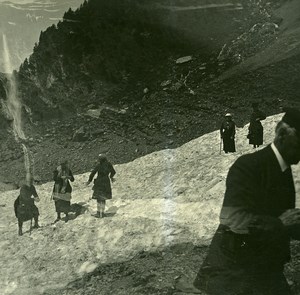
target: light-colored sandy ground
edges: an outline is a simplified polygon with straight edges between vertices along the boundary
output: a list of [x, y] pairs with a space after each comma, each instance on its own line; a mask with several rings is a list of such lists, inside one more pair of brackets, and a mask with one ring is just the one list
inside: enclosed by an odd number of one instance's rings
[[[36, 187], [41, 199], [39, 204], [40, 216], [41, 229], [33, 231], [31, 235], [27, 232], [21, 237], [17, 237], [17, 222], [13, 210], [13, 203], [19, 191], [12, 191], [1, 194], [0, 203], [0, 263], [0, 293], [17, 295], [38, 294], [49, 288], [61, 287], [88, 271], [92, 271], [98, 264], [126, 260], [140, 251], [157, 249], [173, 243], [190, 242], [207, 245], [218, 223], [218, 216], [223, 196], [227, 171], [235, 159], [243, 153], [254, 151], [246, 141], [247, 127], [237, 130], [237, 153], [228, 155], [219, 154], [220, 143], [218, 131], [203, 136], [188, 143], [177, 149], [160, 151], [135, 160], [129, 163], [116, 166], [116, 181], [113, 185], [113, 200], [108, 202], [108, 211], [112, 216], [100, 220], [90, 215], [96, 211], [96, 201], [89, 201], [91, 194], [91, 187], [84, 186], [89, 174], [76, 175], [72, 203], [81, 203], [88, 209], [86, 213], [67, 223], [61, 222], [51, 225], [55, 218], [54, 204], [50, 199], [53, 184], [51, 183]], [[281, 115], [277, 115], [264, 121], [266, 143], [270, 143], [273, 138], [274, 128]], [[300, 186], [299, 167], [294, 170], [297, 193]], [[28, 221], [24, 226], [24, 231], [30, 227]]]

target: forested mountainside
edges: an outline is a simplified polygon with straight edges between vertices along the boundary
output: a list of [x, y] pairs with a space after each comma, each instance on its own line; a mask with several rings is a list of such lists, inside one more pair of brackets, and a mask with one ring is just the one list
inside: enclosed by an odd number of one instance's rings
[[[96, 154], [105, 151], [114, 162], [124, 162], [158, 149], [176, 147], [200, 135], [218, 128], [225, 112], [232, 112], [238, 127], [247, 123], [251, 111], [250, 106], [253, 100], [261, 102], [261, 107], [268, 115], [280, 112], [283, 105], [299, 105], [299, 85], [297, 78], [299, 71], [299, 45], [300, 27], [297, 12], [300, 8], [298, 1], [229, 1], [192, 0], [184, 1], [90, 0], [84, 2], [78, 10], [67, 10], [62, 21], [42, 32], [31, 56], [24, 61], [16, 74], [19, 88], [19, 94], [24, 104], [24, 118], [26, 122], [26, 132], [36, 156], [36, 169], [40, 179], [50, 179], [52, 167], [56, 165], [60, 158], [68, 157], [73, 161], [75, 173], [89, 170]], [[9, 135], [2, 143], [1, 161], [11, 165], [8, 169], [20, 170], [22, 151], [12, 151], [7, 148], [14, 143]], [[5, 76], [2, 80], [5, 85]]]
[[[195, 83], [199, 86], [208, 79], [213, 79], [229, 65], [256, 53], [276, 38], [276, 29], [282, 19], [271, 15], [271, 7], [259, 5], [260, 1], [249, 1], [242, 5], [236, 0], [232, 5], [223, 0], [215, 7], [208, 1], [187, 1], [190, 2], [172, 1], [163, 6], [164, 1], [157, 1], [149, 3], [149, 1], [85, 1], [78, 10], [65, 12], [63, 21], [41, 33], [39, 41], [29, 59], [22, 64], [19, 73], [24, 101], [36, 109], [34, 113], [40, 113], [43, 117], [47, 114], [54, 115], [48, 110], [56, 107], [65, 113], [68, 109], [71, 112], [92, 103], [100, 104], [104, 101], [110, 103], [139, 103], [142, 97], [143, 89], [148, 88], [152, 95], [161, 83], [169, 79], [173, 82]], [[230, 41], [251, 29], [254, 34], [261, 35], [262, 31], [264, 36], [244, 36], [246, 44], [231, 45]], [[176, 59], [186, 55], [193, 55], [195, 60], [185, 65], [176, 65]], [[221, 63], [216, 59], [221, 52], [223, 56]], [[193, 89], [193, 93], [197, 96], [197, 89]], [[177, 101], [173, 93], [172, 100]], [[228, 42], [230, 46], [224, 47]]]

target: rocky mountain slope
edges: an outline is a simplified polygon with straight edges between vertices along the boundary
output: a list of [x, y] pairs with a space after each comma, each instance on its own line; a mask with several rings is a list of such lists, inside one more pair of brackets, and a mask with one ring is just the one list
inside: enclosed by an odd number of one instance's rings
[[[80, 9], [66, 11], [63, 21], [43, 32], [31, 56], [25, 60], [17, 74], [20, 96], [24, 105], [25, 132], [35, 159], [35, 172], [37, 180], [44, 181], [51, 179], [52, 171], [63, 158], [69, 158], [75, 173], [90, 170], [99, 151], [107, 153], [114, 163], [124, 163], [157, 150], [177, 147], [192, 139], [218, 128], [225, 112], [232, 112], [238, 126], [242, 127], [247, 123], [251, 110], [250, 105], [253, 100], [261, 101], [262, 108], [268, 115], [280, 112], [283, 105], [300, 107], [298, 75], [299, 71], [298, 36], [299, 24], [296, 12], [299, 7], [298, 1], [224, 1], [197, 0], [181, 1], [153, 1], [150, 6], [148, 1], [99, 1], [91, 0], [84, 3]], [[1, 165], [0, 182], [17, 185], [24, 173], [22, 151], [6, 131], [11, 123], [2, 117], [3, 126], [0, 142], [1, 152], [0, 157]]]
[[[68, 223], [62, 221], [53, 226], [55, 215], [54, 205], [50, 198], [53, 182], [36, 187], [41, 199], [39, 204], [41, 228], [30, 233], [28, 231], [21, 237], [17, 237], [17, 222], [13, 213], [13, 203], [19, 191], [11, 191], [2, 194], [0, 205], [1, 256], [0, 285], [1, 294], [27, 295], [86, 294], [175, 294], [174, 285], [176, 277], [183, 275], [194, 277], [206, 251], [207, 246], [218, 223], [218, 216], [225, 187], [225, 181], [228, 169], [235, 159], [243, 153], [252, 152], [252, 148], [244, 140], [247, 133], [247, 126], [237, 130], [237, 154], [220, 154], [218, 149], [219, 137], [218, 131], [200, 137], [176, 149], [168, 149], [152, 153], [128, 163], [116, 166], [116, 181], [113, 185], [113, 200], [108, 202], [108, 217], [97, 219], [91, 215], [96, 212], [96, 202], [89, 200], [92, 187], [86, 187], [87, 173], [75, 176], [72, 204], [74, 213]], [[286, 270], [291, 284], [295, 290], [295, 294], [299, 294], [299, 263], [297, 255]], [[273, 140], [274, 127], [282, 115], [267, 118], [264, 124], [267, 144]], [[294, 171], [297, 194], [297, 206], [299, 206], [300, 178], [299, 164]], [[24, 226], [24, 232], [29, 225], [28, 221]], [[295, 243], [294, 252], [298, 249]]]
[[300, 23], [299, 19], [300, 3], [297, 1], [289, 1], [274, 10], [274, 17], [277, 16], [280, 21], [280, 26], [277, 27], [278, 32], [273, 42], [263, 50], [252, 56], [240, 64], [226, 72], [222, 75], [221, 79], [225, 79], [237, 73], [241, 75], [246, 72], [253, 71], [271, 64], [273, 66], [282, 61], [281, 65], [288, 62], [289, 59], [299, 56], [300, 50], [299, 42], [300, 38]]

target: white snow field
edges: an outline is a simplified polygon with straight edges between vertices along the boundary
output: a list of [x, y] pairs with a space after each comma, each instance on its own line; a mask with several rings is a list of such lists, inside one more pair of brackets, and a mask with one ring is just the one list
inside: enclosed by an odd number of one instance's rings
[[[96, 200], [89, 201], [91, 194], [91, 187], [84, 186], [89, 174], [77, 175], [73, 187], [72, 203], [82, 203], [88, 209], [86, 213], [67, 223], [61, 221], [54, 226], [52, 223], [56, 217], [53, 203], [50, 199], [53, 183], [37, 186], [41, 201], [37, 204], [40, 211], [40, 229], [32, 231], [31, 235], [26, 231], [22, 237], [17, 236], [17, 222], [13, 210], [13, 203], [19, 191], [10, 191], [2, 194], [0, 200], [0, 263], [0, 294], [27, 295], [41, 294], [44, 290], [61, 287], [85, 273], [92, 271], [100, 264], [127, 260], [142, 250], [146, 251], [158, 249], [174, 243], [191, 242], [195, 244], [208, 244], [218, 223], [218, 216], [222, 202], [227, 171], [236, 158], [242, 154], [253, 151], [246, 138], [248, 125], [242, 129], [238, 129], [236, 138], [237, 154], [220, 154], [220, 140], [218, 130], [200, 137], [176, 149], [159, 151], [125, 164], [115, 166], [117, 172], [116, 181], [113, 185], [113, 200], [108, 202], [108, 211], [112, 215], [99, 220], [90, 215], [96, 212]], [[283, 115], [268, 117], [264, 122], [266, 145], [272, 141], [276, 124]], [[294, 170], [296, 188], [299, 198], [300, 182], [298, 165]], [[29, 230], [29, 221], [24, 226], [24, 231]]]

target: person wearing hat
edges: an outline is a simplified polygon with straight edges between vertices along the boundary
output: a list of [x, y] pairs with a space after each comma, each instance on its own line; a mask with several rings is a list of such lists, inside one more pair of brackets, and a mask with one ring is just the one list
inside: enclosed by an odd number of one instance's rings
[[115, 180], [113, 178], [116, 173], [115, 169], [114, 169], [112, 164], [108, 161], [106, 156], [100, 153], [98, 159], [96, 166], [92, 171], [89, 177], [87, 184], [88, 186], [93, 180], [95, 175], [97, 174], [97, 178], [94, 180], [94, 184], [92, 188], [93, 192], [92, 199], [97, 199], [97, 211], [96, 218], [103, 218], [105, 209], [106, 201], [107, 200], [112, 198], [111, 182]]
[[186, 293], [220, 295], [248, 294], [271, 295], [283, 295], [292, 294], [283, 272], [284, 266], [290, 259], [290, 243], [292, 239], [300, 240], [300, 209], [295, 209], [295, 189], [291, 170], [291, 166], [300, 163], [300, 110], [288, 109], [276, 128], [274, 142], [258, 152], [244, 155], [238, 158], [229, 170], [226, 182], [226, 189], [220, 216], [220, 223], [210, 245], [207, 256], [202, 265], [193, 284], [188, 284], [185, 280], [180, 280], [176, 288]]
[[223, 149], [225, 153], [234, 152], [236, 151], [235, 146], [235, 123], [232, 119], [232, 115], [229, 113], [228, 112], [225, 116], [225, 120], [222, 124], [220, 130], [221, 139], [223, 140]]
[[72, 188], [70, 182], [74, 182], [74, 177], [70, 168], [69, 169], [68, 161], [64, 160], [53, 172], [53, 180], [55, 181], [53, 189], [52, 198], [54, 200], [57, 217], [55, 223], [61, 220], [61, 213], [65, 213], [65, 222], [68, 222], [69, 218], [69, 214], [71, 207], [71, 198]]
[[253, 111], [251, 115], [247, 138], [249, 139], [249, 144], [253, 145], [253, 148], [256, 148], [263, 144], [263, 127], [260, 121], [266, 119], [266, 115], [259, 109], [259, 104], [255, 101], [252, 105]]

